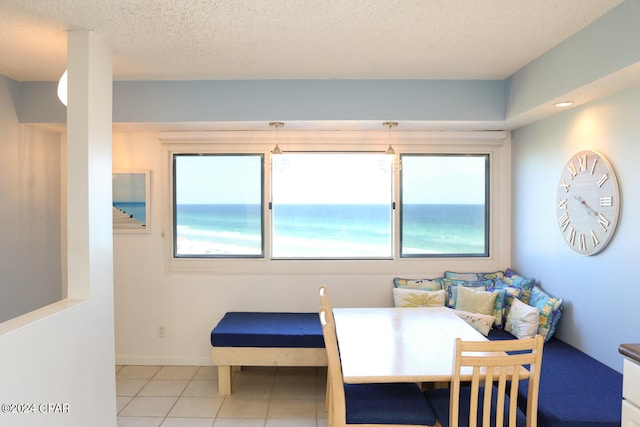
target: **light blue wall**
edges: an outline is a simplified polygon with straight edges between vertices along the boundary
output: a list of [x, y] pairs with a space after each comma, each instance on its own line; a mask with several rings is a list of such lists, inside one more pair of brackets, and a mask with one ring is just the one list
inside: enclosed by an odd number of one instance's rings
[[264, 81], [150, 82], [116, 82], [114, 96], [117, 108], [113, 118], [115, 122], [212, 121], [266, 121], [275, 119], [288, 121], [305, 120], [387, 120], [391, 119], [414, 120], [498, 120], [504, 115], [504, 81], [427, 81], [405, 80], [388, 81], [328, 80]]
[[[622, 371], [622, 358], [617, 351], [619, 343], [640, 342], [640, 320], [639, 312], [640, 290], [638, 283], [638, 240], [640, 236], [640, 193], [637, 187], [640, 179], [640, 88], [631, 89], [517, 130], [512, 135], [512, 171], [513, 181], [512, 230], [513, 266], [524, 275], [535, 276], [546, 291], [567, 301], [558, 332], [559, 337], [619, 371]], [[561, 171], [571, 155], [583, 149], [594, 149], [603, 153], [615, 166], [620, 184], [622, 213], [613, 239], [604, 251], [594, 256], [584, 257], [576, 254], [567, 247], [560, 233], [556, 217], [556, 193]]]
[[[157, 123], [235, 121], [262, 121], [279, 120], [290, 121], [357, 120], [486, 121], [499, 121], [504, 118], [506, 90], [504, 80], [465, 81], [373, 80], [282, 80], [226, 81], [158, 81], [114, 82], [113, 120], [117, 123]], [[64, 108], [55, 95], [56, 84], [52, 82], [21, 83], [21, 95], [17, 110], [21, 123], [62, 123], [66, 120]]]
[[62, 296], [61, 259], [61, 246], [60, 139], [59, 135], [19, 124], [13, 101], [19, 94], [19, 84], [0, 75], [0, 322], [20, 315], [59, 300]]

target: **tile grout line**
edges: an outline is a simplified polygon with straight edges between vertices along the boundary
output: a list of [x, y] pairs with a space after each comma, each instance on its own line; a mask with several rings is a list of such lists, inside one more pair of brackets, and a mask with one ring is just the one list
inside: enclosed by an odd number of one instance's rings
[[[188, 379], [187, 384], [180, 393], [177, 397], [175, 401], [168, 410], [164, 417], [159, 426], [161, 427], [167, 419], [168, 418], [170, 418], [169, 415], [176, 405], [195, 376], [200, 369], [200, 367], [198, 367], [194, 372], [190, 379]], [[152, 379], [162, 371], [162, 368], [166, 367], [166, 365], [162, 365], [154, 375]], [[214, 421], [215, 423], [215, 419], [214, 417]]]
[[[317, 402], [323, 396], [318, 396], [318, 392], [323, 381], [324, 375], [321, 379], [318, 368], [313, 371], [313, 380], [309, 381], [309, 385], [313, 387], [314, 392], [310, 396], [315, 401], [315, 405], [313, 415], [315, 427], [320, 427], [326, 425], [324, 418], [321, 413], [322, 409]], [[185, 396], [186, 390], [194, 384], [199, 373], [205, 366], [198, 366], [192, 374], [185, 378], [186, 383], [165, 415], [156, 417], [160, 420], [160, 426], [167, 422], [167, 419], [176, 417], [169, 417], [169, 415], [174, 409], [181, 398], [192, 397], [199, 397], [197, 396]], [[268, 393], [266, 397], [268, 400], [267, 410], [264, 418], [257, 419], [262, 427], [269, 425], [269, 418], [274, 402], [274, 394], [279, 375], [282, 374], [282, 370], [277, 367], [275, 375], [269, 379]], [[141, 386], [133, 396], [121, 396], [130, 398], [129, 402], [118, 412], [118, 416], [128, 407], [135, 398], [140, 397], [140, 393], [153, 381], [163, 381], [166, 379], [157, 379], [162, 370], [166, 366], [160, 366], [149, 378], [139, 378], [144, 381]], [[217, 396], [222, 398], [220, 405], [212, 419], [211, 427], [215, 426], [218, 421], [241, 418], [241, 417], [220, 418], [221, 412], [225, 403], [230, 396]], [[204, 374], [200, 380], [212, 381], [216, 381], [219, 379]], [[126, 365], [122, 365], [117, 371], [116, 374], [122, 370]], [[131, 417], [144, 417], [141, 415], [131, 415]], [[188, 418], [201, 418], [199, 417], [184, 416]]]

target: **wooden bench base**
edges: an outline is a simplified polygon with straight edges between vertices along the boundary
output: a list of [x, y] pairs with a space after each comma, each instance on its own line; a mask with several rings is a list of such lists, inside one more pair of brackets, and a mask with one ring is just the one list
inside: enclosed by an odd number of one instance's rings
[[301, 366], [322, 367], [327, 366], [327, 357], [325, 348], [270, 348], [248, 347], [212, 347], [212, 359], [213, 365], [218, 366], [219, 395], [230, 395], [232, 390], [231, 383], [231, 373], [232, 367], [251, 366]]

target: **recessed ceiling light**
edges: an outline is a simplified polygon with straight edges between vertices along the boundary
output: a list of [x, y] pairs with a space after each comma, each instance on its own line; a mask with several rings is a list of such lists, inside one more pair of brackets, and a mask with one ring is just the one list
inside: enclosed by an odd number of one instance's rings
[[572, 101], [563, 101], [555, 104], [556, 107], [561, 108], [568, 107], [574, 104], [573, 103]]

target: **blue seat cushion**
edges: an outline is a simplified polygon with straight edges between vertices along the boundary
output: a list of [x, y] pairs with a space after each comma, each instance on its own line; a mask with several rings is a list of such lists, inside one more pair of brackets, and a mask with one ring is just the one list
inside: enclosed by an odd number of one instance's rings
[[376, 383], [374, 384], [345, 384], [346, 424], [395, 424], [418, 425], [435, 425], [435, 414], [416, 383]]
[[[538, 425], [544, 427], [619, 427], [621, 423], [622, 377], [620, 373], [555, 337], [552, 337], [544, 346], [539, 390]], [[514, 337], [504, 331], [492, 330], [489, 335], [489, 339], [513, 339]], [[519, 384], [519, 395], [524, 399], [527, 394], [527, 381]]]
[[324, 348], [324, 341], [318, 313], [291, 313], [269, 312], [227, 312], [211, 332], [211, 345], [215, 347], [257, 347]]
[[[438, 389], [430, 390], [424, 392], [425, 396], [431, 405], [434, 411], [436, 416], [442, 427], [446, 427], [450, 426], [449, 413], [450, 391], [447, 387]], [[469, 387], [461, 387], [460, 393], [459, 414], [459, 427], [469, 427], [470, 404], [471, 390]], [[479, 395], [478, 413], [477, 415], [478, 425], [482, 425], [483, 410], [484, 388], [480, 388]], [[516, 408], [516, 427], [526, 426], [526, 417], [520, 408]], [[492, 403], [491, 426], [495, 427], [495, 410], [497, 399], [497, 390], [495, 386], [492, 395]], [[509, 408], [510, 400], [508, 395], [505, 396], [504, 425], [508, 425]]]

